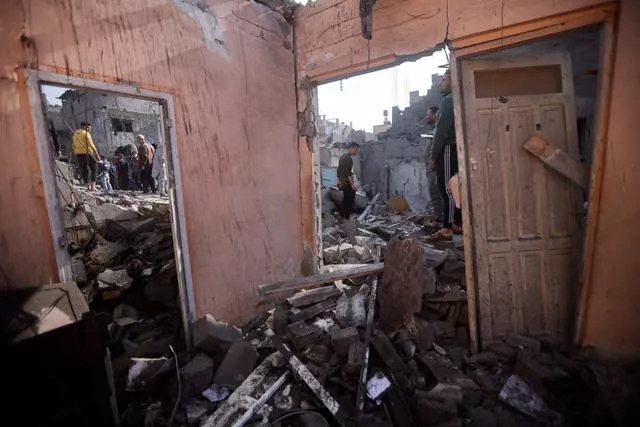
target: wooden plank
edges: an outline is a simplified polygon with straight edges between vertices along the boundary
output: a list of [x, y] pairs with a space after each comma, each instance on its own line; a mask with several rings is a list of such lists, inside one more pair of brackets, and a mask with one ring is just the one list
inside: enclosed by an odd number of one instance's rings
[[524, 143], [523, 148], [545, 163], [545, 165], [564, 176], [581, 187], [584, 191], [588, 189], [588, 174], [586, 166], [573, 158], [566, 152], [554, 146], [551, 142], [539, 135], [534, 135]]
[[301, 307], [311, 305], [323, 301], [341, 294], [341, 291], [333, 285], [324, 287], [302, 292], [295, 295], [287, 299], [287, 302], [294, 307]]
[[596, 234], [600, 210], [605, 163], [614, 69], [616, 28], [615, 17], [610, 15], [603, 28], [601, 43], [601, 57], [597, 102], [595, 114], [595, 133], [593, 153], [593, 161], [591, 169], [591, 182], [588, 201], [587, 225], [583, 251], [583, 261], [582, 280], [578, 310], [575, 340], [578, 344], [582, 341], [585, 327], [586, 312], [591, 291], [591, 285], [595, 252]]
[[297, 313], [290, 316], [290, 322], [295, 323], [309, 319], [318, 315], [329, 309], [333, 308], [336, 304], [336, 300], [325, 300], [313, 305], [306, 308]]
[[327, 283], [342, 280], [377, 274], [381, 273], [384, 269], [384, 263], [377, 263], [360, 267], [356, 267], [352, 269], [321, 274], [320, 275], [298, 278], [269, 284], [261, 285], [258, 288], [260, 295], [264, 296], [297, 290], [314, 288]]
[[[474, 257], [476, 241], [471, 218], [473, 207], [471, 206], [469, 173], [467, 161], [470, 154], [467, 150], [467, 144], [457, 144], [459, 164], [458, 175], [459, 179], [463, 225], [464, 251], [467, 295], [468, 309], [470, 348], [473, 353], [479, 351], [479, 340], [477, 316], [477, 298], [478, 294], [477, 271]], [[460, 64], [455, 51], [451, 57], [452, 88], [454, 103], [455, 132], [460, 141], [465, 141], [465, 120], [462, 100], [463, 82]]]

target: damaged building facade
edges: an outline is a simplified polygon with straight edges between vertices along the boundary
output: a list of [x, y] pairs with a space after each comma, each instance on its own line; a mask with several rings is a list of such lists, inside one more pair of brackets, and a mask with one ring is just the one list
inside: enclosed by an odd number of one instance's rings
[[[55, 130], [74, 130], [79, 128], [82, 121], [90, 122], [92, 126], [91, 133], [98, 152], [105, 156], [111, 157], [117, 148], [131, 144], [137, 144], [134, 137], [138, 134], [144, 135], [147, 141], [156, 145], [161, 139], [161, 121], [160, 108], [157, 102], [79, 90], [68, 90], [60, 96], [62, 103], [61, 114], [64, 128]], [[65, 150], [64, 154], [70, 154], [71, 145], [69, 140], [62, 140]]]

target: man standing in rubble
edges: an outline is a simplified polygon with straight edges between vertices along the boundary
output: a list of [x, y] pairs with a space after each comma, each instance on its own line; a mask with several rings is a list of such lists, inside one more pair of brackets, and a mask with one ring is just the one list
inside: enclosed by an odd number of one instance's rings
[[97, 163], [101, 159], [94, 144], [90, 133], [91, 127], [90, 123], [82, 121], [79, 129], [76, 130], [72, 138], [72, 150], [77, 160], [82, 180], [86, 183], [88, 191], [97, 191], [96, 183], [97, 173]]
[[[437, 179], [436, 171], [429, 167], [433, 145], [433, 136], [431, 135], [427, 140], [425, 148], [425, 156], [427, 168], [427, 172], [428, 186], [432, 212], [435, 218], [435, 225], [439, 228], [443, 227], [442, 214], [442, 201]], [[427, 109], [426, 122], [430, 130], [434, 129], [436, 124], [438, 108], [437, 106], [431, 106]]]
[[439, 105], [437, 115], [429, 166], [431, 170], [435, 169], [443, 206], [443, 225], [440, 230], [428, 236], [427, 239], [432, 241], [445, 240], [452, 240], [454, 229], [461, 232], [461, 210], [456, 205], [449, 181], [458, 173], [458, 163], [456, 147], [453, 103], [451, 89], [451, 79], [450, 70], [446, 70], [440, 85], [444, 96]]
[[154, 154], [154, 150], [151, 144], [148, 143], [143, 135], [139, 134], [136, 138], [138, 145], [138, 161], [140, 172], [140, 180], [142, 187], [144, 193], [155, 192], [155, 183], [152, 174], [152, 170]]
[[353, 166], [353, 161], [352, 157], [356, 155], [359, 147], [358, 143], [352, 142], [349, 146], [347, 152], [340, 157], [337, 173], [338, 177], [338, 188], [342, 190], [343, 194], [343, 199], [341, 209], [341, 216], [344, 220], [348, 220], [353, 210], [353, 206], [355, 201], [356, 189], [352, 170]]

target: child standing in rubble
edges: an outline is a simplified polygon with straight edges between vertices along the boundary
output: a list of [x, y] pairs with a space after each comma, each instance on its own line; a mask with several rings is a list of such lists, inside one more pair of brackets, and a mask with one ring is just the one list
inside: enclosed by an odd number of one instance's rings
[[112, 193], [113, 189], [110, 180], [110, 174], [112, 167], [110, 162], [106, 159], [99, 161], [99, 166], [98, 181], [102, 189], [103, 193], [108, 194]]

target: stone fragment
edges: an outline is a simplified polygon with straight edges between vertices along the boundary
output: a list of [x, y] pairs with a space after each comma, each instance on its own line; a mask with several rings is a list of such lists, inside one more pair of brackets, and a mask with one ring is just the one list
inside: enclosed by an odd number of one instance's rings
[[521, 350], [518, 352], [515, 372], [524, 379], [534, 384], [541, 384], [547, 381], [557, 380], [568, 376], [567, 373], [555, 365], [551, 356], [546, 354], [533, 353], [527, 350]]
[[129, 371], [127, 377], [127, 390], [141, 390], [147, 388], [152, 380], [160, 375], [169, 371], [173, 365], [173, 359], [168, 359], [164, 356], [159, 358], [131, 358], [130, 361]]
[[315, 325], [310, 325], [303, 322], [297, 322], [299, 323], [292, 324], [287, 327], [288, 334], [292, 339], [293, 344], [296, 349], [302, 349], [320, 339], [323, 332], [321, 328]]
[[468, 364], [494, 364], [498, 363], [498, 358], [496, 354], [492, 352], [482, 352], [474, 354], [465, 358], [465, 362]]
[[235, 327], [223, 322], [218, 321], [212, 316], [208, 314], [197, 320], [193, 326], [193, 339], [195, 347], [201, 350], [216, 360], [222, 360], [233, 343], [242, 339], [240, 331]]
[[214, 383], [220, 385], [226, 386], [233, 389], [243, 382], [252, 371], [258, 358], [258, 354], [252, 345], [242, 340], [239, 340], [232, 343], [230, 348], [217, 371], [214, 378]]
[[482, 389], [489, 392], [498, 392], [500, 387], [498, 382], [493, 375], [490, 374], [484, 367], [480, 366], [475, 366], [467, 370], [467, 375]]
[[449, 253], [446, 251], [442, 251], [434, 248], [428, 245], [421, 245], [421, 259], [422, 265], [426, 268], [432, 268], [437, 267], [444, 263], [449, 257]]
[[114, 243], [108, 242], [99, 246], [98, 246], [91, 251], [89, 255], [90, 260], [99, 265], [106, 267], [110, 267], [121, 264], [122, 257], [130, 248], [120, 243]]
[[515, 362], [517, 352], [513, 349], [514, 348], [503, 342], [499, 341], [500, 342], [494, 342], [487, 345], [486, 350], [493, 352], [497, 355], [498, 359], [501, 363], [509, 365]]
[[499, 394], [499, 399], [503, 402], [517, 410], [531, 417], [537, 421], [546, 425], [557, 425], [561, 418], [559, 414], [549, 408], [543, 400], [529, 384], [517, 375], [512, 375], [505, 384]]
[[422, 390], [416, 390], [415, 394], [419, 397], [426, 397], [437, 400], [443, 401], [448, 400], [452, 401], [456, 403], [463, 403], [463, 394], [461, 386], [452, 384], [442, 383], [438, 383], [431, 389], [426, 391]]
[[539, 353], [541, 348], [540, 341], [533, 338], [528, 337], [518, 334], [511, 333], [504, 337], [504, 341], [511, 346], [515, 348], [523, 348], [528, 350], [534, 353]]
[[423, 279], [422, 288], [423, 295], [427, 296], [431, 296], [435, 294], [437, 285], [439, 278], [434, 268], [424, 267], [424, 265], [422, 271], [423, 275]]
[[329, 247], [323, 250], [323, 259], [326, 264], [332, 264], [339, 263], [342, 259], [347, 259], [352, 263], [366, 262], [372, 259], [370, 252], [364, 247], [347, 243], [343, 243], [338, 245]]
[[294, 307], [302, 307], [310, 305], [336, 297], [341, 295], [341, 291], [333, 285], [331, 285], [296, 293], [293, 297], [287, 298], [287, 302]]
[[457, 411], [456, 404], [451, 400], [441, 401], [427, 397], [416, 397], [414, 401], [414, 413], [416, 418], [420, 425], [425, 425], [427, 426], [445, 422], [452, 419], [457, 416]]
[[355, 327], [349, 327], [336, 331], [331, 334], [331, 342], [334, 350], [338, 355], [345, 356], [348, 354], [351, 344], [359, 340], [359, 333]]
[[87, 282], [87, 274], [86, 269], [84, 263], [81, 258], [74, 257], [71, 262], [71, 267], [73, 280], [78, 284], [82, 284]]
[[189, 424], [193, 424], [198, 422], [202, 418], [205, 416], [208, 410], [207, 407], [196, 403], [189, 403], [185, 405], [185, 411], [187, 416], [187, 420]]
[[128, 274], [126, 269], [120, 270], [115, 270], [107, 269], [101, 273], [97, 276], [97, 280], [99, 289], [108, 289], [117, 287], [127, 289], [131, 287], [133, 280]]
[[210, 386], [213, 380], [214, 368], [214, 364], [212, 359], [202, 354], [200, 354], [195, 356], [192, 360], [181, 368], [180, 369], [182, 392], [182, 398], [187, 399], [197, 394], [199, 394]]
[[423, 351], [431, 350], [435, 341], [435, 336], [433, 328], [430, 326], [430, 322], [421, 319], [417, 322], [418, 328], [416, 339], [416, 344], [418, 348]]
[[376, 336], [371, 338], [371, 342], [376, 351], [385, 364], [395, 373], [398, 372], [407, 372], [408, 368], [396, 350], [386, 334], [381, 332]]
[[332, 353], [330, 349], [326, 346], [322, 344], [312, 344], [306, 348], [302, 354], [305, 359], [317, 365], [321, 365], [327, 362], [331, 359]]

